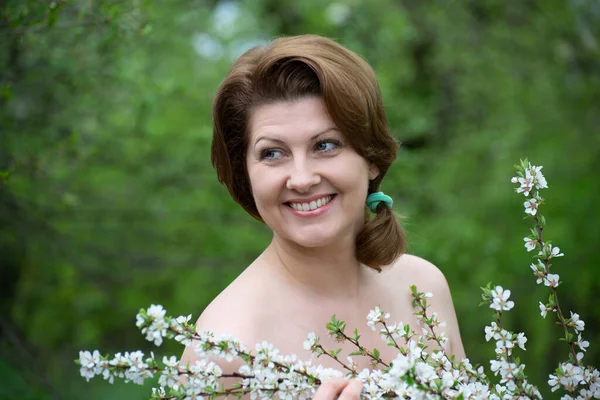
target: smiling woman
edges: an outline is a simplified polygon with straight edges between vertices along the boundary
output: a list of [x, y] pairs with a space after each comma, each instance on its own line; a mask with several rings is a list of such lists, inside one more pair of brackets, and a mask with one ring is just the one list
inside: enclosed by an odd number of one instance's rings
[[[314, 128], [311, 135], [324, 132], [315, 129], [334, 129], [341, 133], [347, 144], [379, 170], [377, 176], [367, 181], [369, 190], [365, 194], [376, 192], [389, 167], [395, 159], [398, 143], [390, 133], [376, 76], [371, 67], [359, 56], [351, 52], [332, 40], [312, 35], [276, 39], [269, 45], [249, 50], [236, 61], [216, 95], [213, 108], [214, 134], [212, 158], [219, 180], [227, 186], [233, 198], [257, 219], [263, 220], [253, 195], [247, 168], [248, 155], [253, 149], [249, 145], [252, 136], [259, 135], [269, 137], [283, 132], [252, 132], [252, 126], [261, 115], [260, 108], [279, 103], [293, 103], [299, 100], [314, 97], [320, 98], [324, 109], [320, 111], [321, 125]], [[391, 209], [382, 205], [373, 220], [365, 224], [356, 238], [356, 255], [359, 261], [377, 270], [393, 262], [404, 250], [405, 244], [404, 235]], [[303, 125], [309, 122], [305, 116], [300, 118]]]
[[[435, 266], [417, 257], [404, 254], [405, 242], [403, 231], [388, 203], [382, 202], [374, 206], [375, 217], [371, 219], [365, 203], [369, 195], [378, 191], [381, 182], [396, 156], [398, 144], [390, 133], [375, 73], [363, 59], [330, 39], [312, 35], [276, 39], [268, 45], [249, 50], [236, 61], [218, 91], [213, 107], [214, 129], [212, 158], [219, 180], [226, 185], [233, 198], [250, 214], [267, 225], [273, 232], [272, 242], [259, 257], [207, 307], [198, 320], [197, 329], [233, 335], [249, 346], [264, 340], [272, 343], [283, 353], [310, 360], [311, 354], [301, 346], [308, 332], [316, 332], [325, 347], [333, 347], [333, 342], [328, 343], [325, 325], [333, 314], [346, 321], [349, 328], [362, 328], [365, 314], [376, 304], [391, 312], [392, 319], [415, 324], [409, 285], [434, 294], [432, 309], [445, 321], [450, 353], [463, 357], [464, 353], [448, 286], [444, 277]], [[322, 386], [316, 397], [328, 400], [342, 394], [348, 398], [358, 398], [357, 384], [342, 381]], [[361, 339], [368, 349], [377, 346], [380, 340], [376, 332], [365, 332]], [[194, 361], [193, 345], [185, 350], [183, 361]], [[368, 368], [368, 359], [357, 356], [355, 363]], [[396, 354], [389, 348], [380, 353], [390, 360]], [[236, 370], [237, 364], [225, 364], [224, 370]], [[330, 360], [323, 360], [321, 365], [335, 367]], [[349, 354], [353, 349], [342, 346]]]

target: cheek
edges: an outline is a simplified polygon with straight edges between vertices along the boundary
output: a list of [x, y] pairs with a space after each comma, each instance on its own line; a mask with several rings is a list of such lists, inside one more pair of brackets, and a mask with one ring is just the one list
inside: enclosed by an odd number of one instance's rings
[[248, 173], [251, 193], [260, 212], [264, 205], [273, 203], [278, 201], [280, 191], [279, 186], [280, 186], [278, 176], [271, 171], [265, 170], [263, 168], [255, 167], [249, 169]]
[[340, 159], [328, 166], [328, 170], [336, 176], [335, 180], [336, 180], [347, 188], [352, 188], [356, 190], [362, 190], [364, 186], [366, 192], [369, 180], [369, 166], [365, 160], [357, 154], [354, 154], [344, 159]]

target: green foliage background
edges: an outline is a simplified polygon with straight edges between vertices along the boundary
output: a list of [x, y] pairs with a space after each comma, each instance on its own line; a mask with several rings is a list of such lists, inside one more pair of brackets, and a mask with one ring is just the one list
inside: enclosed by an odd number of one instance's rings
[[[0, 322], [0, 399], [147, 399], [151, 388], [83, 381], [74, 362], [79, 349], [152, 350], [133, 325], [136, 312], [152, 303], [162, 303], [172, 315], [197, 314], [268, 244], [269, 231], [243, 212], [217, 182], [209, 160], [212, 95], [233, 59], [247, 48], [281, 35], [312, 33], [330, 36], [367, 58], [378, 74], [393, 132], [404, 144], [382, 187], [393, 196], [409, 232], [411, 252], [434, 262], [443, 270], [451, 286], [468, 357], [487, 366], [494, 346], [484, 342], [483, 331], [492, 314], [479, 306], [480, 287], [490, 282], [510, 288], [517, 306], [508, 316], [508, 326], [529, 336], [528, 350], [521, 355], [532, 381], [551, 399], [545, 383], [547, 375], [568, 353], [551, 318], [540, 319], [537, 303], [547, 297], [547, 290], [536, 286], [522, 242], [530, 224], [522, 220], [522, 201], [509, 182], [515, 163], [524, 156], [543, 166], [550, 186], [546, 193], [547, 236], [567, 254], [554, 265], [562, 279], [561, 306], [578, 312], [586, 322], [585, 337], [592, 342], [586, 361], [599, 365], [600, 308], [596, 307], [600, 280], [594, 256], [599, 237], [600, 158], [600, 3], [589, 0], [476, 1], [340, 0], [334, 3], [314, 0], [160, 1], [127, 0], [49, 1], [6, 0], [0, 6]], [[156, 354], [180, 354], [181, 348], [171, 344]]]

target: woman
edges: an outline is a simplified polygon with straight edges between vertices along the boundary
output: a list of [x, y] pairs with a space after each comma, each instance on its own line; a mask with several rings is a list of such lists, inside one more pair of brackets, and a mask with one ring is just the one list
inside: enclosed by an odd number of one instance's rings
[[[212, 160], [219, 179], [228, 189], [233, 198], [251, 215], [266, 224], [273, 232], [272, 241], [262, 254], [206, 308], [196, 324], [198, 329], [231, 334], [249, 347], [266, 339], [284, 354], [295, 354], [301, 359], [311, 359], [311, 354], [302, 347], [308, 333], [316, 332], [325, 348], [340, 348], [328, 338], [325, 326], [333, 314], [347, 322], [348, 329], [360, 329], [362, 343], [368, 348], [379, 348], [383, 359], [393, 360], [395, 352], [383, 345], [377, 334], [366, 327], [365, 315], [377, 305], [391, 314], [390, 320], [415, 324], [409, 286], [415, 284], [420, 291], [433, 292], [432, 309], [446, 324], [445, 333], [449, 340], [448, 352], [460, 358], [465, 356], [448, 286], [442, 273], [428, 261], [403, 253], [405, 244], [404, 234], [392, 211], [390, 198], [379, 195], [369, 197], [374, 216], [371, 220], [365, 203], [368, 195], [378, 192], [380, 184], [396, 155], [398, 144], [389, 131], [378, 84], [373, 70], [363, 59], [331, 40], [313, 35], [279, 38], [268, 45], [249, 50], [236, 61], [218, 91], [213, 107], [214, 129]], [[320, 388], [316, 398], [358, 398], [360, 383], [336, 380]], [[331, 359], [322, 356], [317, 362], [327, 367], [340, 368]], [[355, 357], [359, 370], [370, 366], [367, 358]], [[189, 347], [184, 354], [184, 361], [194, 361], [194, 351]], [[342, 358], [356, 349], [344, 344]]]

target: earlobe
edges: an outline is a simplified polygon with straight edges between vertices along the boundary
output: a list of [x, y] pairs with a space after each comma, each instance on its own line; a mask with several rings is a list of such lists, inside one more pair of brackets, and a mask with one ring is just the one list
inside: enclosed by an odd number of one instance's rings
[[380, 172], [379, 168], [374, 164], [376, 163], [370, 163], [369, 168], [369, 180], [373, 180], [377, 178], [378, 177]]

